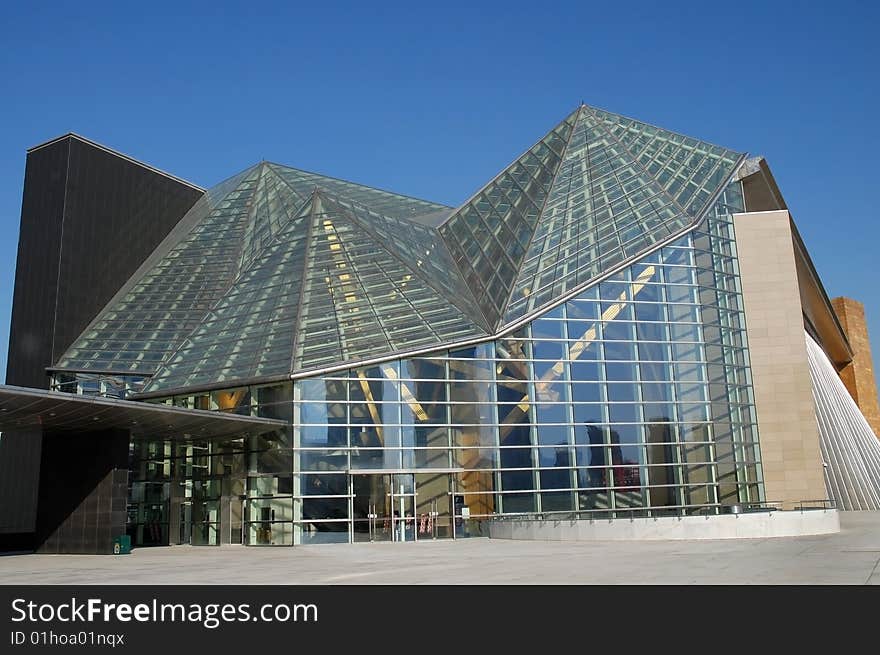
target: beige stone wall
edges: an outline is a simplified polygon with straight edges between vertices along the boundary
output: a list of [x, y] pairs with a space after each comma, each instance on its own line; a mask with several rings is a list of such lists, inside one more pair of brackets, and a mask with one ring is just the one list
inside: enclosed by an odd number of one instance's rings
[[880, 408], [869, 339], [863, 304], [850, 298], [838, 297], [831, 301], [834, 310], [842, 326], [853, 351], [853, 361], [840, 371], [840, 376], [846, 387], [876, 435], [880, 438]]
[[827, 498], [805, 342], [802, 311], [789, 213], [785, 210], [736, 214], [734, 220], [753, 381], [767, 501], [782, 501], [788, 509], [801, 501]]

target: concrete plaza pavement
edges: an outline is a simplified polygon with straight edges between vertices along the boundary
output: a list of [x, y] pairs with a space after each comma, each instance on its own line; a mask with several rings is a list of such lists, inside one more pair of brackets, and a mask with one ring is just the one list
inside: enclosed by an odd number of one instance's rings
[[0, 556], [0, 584], [311, 584], [320, 585], [355, 584], [769, 584], [773, 585], [826, 584], [858, 585], [880, 583], [880, 512], [841, 512], [841, 533], [818, 536], [728, 540], [615, 542], [558, 542], [516, 541], [481, 538], [412, 543], [343, 544], [269, 548], [223, 547], [218, 548], [181, 546], [137, 549], [125, 556], [49, 555], [28, 554]]

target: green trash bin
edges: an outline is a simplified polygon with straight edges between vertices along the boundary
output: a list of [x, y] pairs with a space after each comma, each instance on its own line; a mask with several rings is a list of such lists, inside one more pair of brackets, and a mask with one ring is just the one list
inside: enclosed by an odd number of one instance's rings
[[122, 535], [113, 539], [113, 555], [131, 554], [131, 539], [129, 535]]

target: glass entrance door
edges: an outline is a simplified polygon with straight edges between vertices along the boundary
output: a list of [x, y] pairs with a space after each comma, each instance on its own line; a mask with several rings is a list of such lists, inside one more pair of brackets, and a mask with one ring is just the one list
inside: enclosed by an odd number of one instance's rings
[[391, 476], [387, 474], [356, 474], [352, 476], [353, 510], [353, 541], [357, 542], [374, 541], [391, 541], [393, 537], [390, 490]]
[[416, 494], [416, 531], [418, 539], [440, 539], [453, 537], [453, 526], [451, 512], [450, 475], [444, 472], [422, 472], [414, 474], [414, 478]]
[[179, 535], [178, 544], [191, 544], [192, 526], [192, 500], [188, 500], [181, 503], [179, 507], [180, 511], [179, 530]]
[[393, 538], [395, 542], [417, 541], [417, 527], [415, 514], [416, 494], [414, 475], [409, 473], [391, 475], [392, 483], [391, 493]]
[[217, 479], [193, 480], [192, 490], [191, 531], [191, 545], [210, 545], [215, 546], [220, 545], [220, 488], [221, 480]]
[[353, 498], [353, 538], [354, 542], [371, 541], [413, 541], [417, 540], [416, 496], [414, 478], [413, 474], [385, 473], [352, 474]]
[[450, 485], [450, 474], [444, 471], [436, 472], [421, 471], [417, 472], [375, 472], [351, 474], [353, 513], [353, 542], [378, 541], [410, 542], [453, 537]]

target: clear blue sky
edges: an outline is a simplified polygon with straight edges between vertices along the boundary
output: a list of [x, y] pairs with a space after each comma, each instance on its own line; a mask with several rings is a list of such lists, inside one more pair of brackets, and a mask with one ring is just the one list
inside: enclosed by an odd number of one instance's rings
[[202, 186], [209, 186], [263, 158], [453, 205], [459, 204], [582, 101], [768, 159], [829, 294], [851, 296], [865, 302], [876, 358], [880, 362], [880, 289], [874, 272], [878, 242], [877, 157], [879, 150], [880, 11], [876, 2], [511, 2], [410, 2], [235, 3], [17, 2], [5, 6], [0, 33], [0, 228], [0, 375], [4, 375], [26, 148], [71, 130]]

